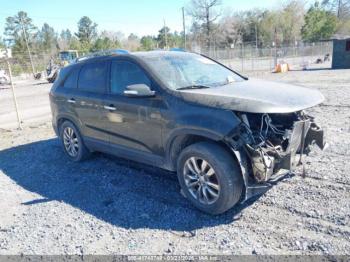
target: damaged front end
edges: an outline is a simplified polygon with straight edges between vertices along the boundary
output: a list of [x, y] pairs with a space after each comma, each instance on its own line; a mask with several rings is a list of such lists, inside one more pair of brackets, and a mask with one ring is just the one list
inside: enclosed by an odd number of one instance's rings
[[269, 181], [275, 181], [279, 178], [292, 172], [297, 166], [302, 164], [302, 157], [310, 152], [314, 144], [323, 150], [327, 144], [324, 141], [324, 131], [315, 123], [314, 118], [301, 111], [288, 114], [265, 114], [243, 113], [237, 115], [242, 119], [242, 123], [239, 127], [230, 137], [229, 141], [235, 153], [241, 164], [245, 182], [247, 189], [245, 199], [249, 198], [265, 186], [269, 186]]

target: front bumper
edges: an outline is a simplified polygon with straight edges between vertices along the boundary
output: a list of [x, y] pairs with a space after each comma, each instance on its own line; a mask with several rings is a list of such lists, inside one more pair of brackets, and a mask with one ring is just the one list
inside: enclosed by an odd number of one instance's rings
[[[288, 147], [281, 157], [276, 159], [277, 163], [276, 162], [274, 173], [281, 169], [285, 169], [291, 171], [293, 171], [297, 165], [302, 163], [302, 158], [304, 154], [309, 154], [312, 150], [313, 146], [316, 145], [322, 150], [324, 150], [326, 146], [324, 139], [324, 131], [311, 120], [304, 120], [302, 121], [295, 122], [294, 127], [289, 139], [289, 143]], [[297, 157], [297, 156], [299, 156], [299, 161]]]
[[[281, 169], [285, 169], [290, 171], [294, 170], [296, 166], [302, 164], [302, 159], [303, 155], [308, 154], [312, 151], [313, 146], [316, 145], [322, 150], [326, 149], [326, 145], [324, 137], [324, 131], [315, 123], [311, 120], [304, 120], [302, 121], [295, 122], [294, 127], [289, 139], [289, 145], [282, 157], [276, 165], [276, 170], [274, 170], [274, 174]], [[298, 161], [297, 156], [300, 156]]]
[[239, 150], [232, 148], [236, 155], [236, 157], [240, 163], [245, 185], [245, 195], [243, 200], [245, 201], [257, 195], [263, 194], [278, 182], [294, 175], [293, 172], [297, 166], [303, 164], [303, 157], [311, 152], [314, 146], [316, 145], [322, 150], [326, 149], [327, 144], [325, 143], [324, 132], [311, 118], [304, 120], [296, 121], [293, 126], [293, 130], [289, 133], [288, 142], [288, 147], [284, 150], [277, 152], [273, 150], [263, 152], [263, 154], [258, 150], [255, 152], [250, 149], [242, 150], [244, 146]]
[[326, 146], [324, 139], [324, 131], [311, 119], [302, 120], [294, 122], [293, 128], [287, 135], [288, 146], [284, 149], [282, 146], [270, 147], [252, 149], [252, 148], [248, 146], [248, 155], [251, 161], [253, 176], [257, 182], [266, 182], [282, 170], [286, 170], [292, 172], [297, 166], [302, 164], [302, 160], [303, 156], [310, 153], [314, 145], [316, 145], [323, 150]]

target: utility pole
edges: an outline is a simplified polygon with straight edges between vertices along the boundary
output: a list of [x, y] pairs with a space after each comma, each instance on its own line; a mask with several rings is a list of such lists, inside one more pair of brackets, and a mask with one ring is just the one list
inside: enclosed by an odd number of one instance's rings
[[164, 18], [164, 30], [165, 44], [165, 48], [166, 50], [168, 46], [167, 39], [167, 35], [166, 26], [166, 22]]
[[275, 26], [274, 35], [274, 67], [276, 68], [278, 60], [277, 57], [277, 29]]
[[337, 16], [338, 20], [340, 17], [342, 4], [342, 0], [338, 0], [338, 5]]
[[20, 18], [20, 22], [22, 29], [26, 44], [27, 49], [29, 56], [32, 69], [33, 77], [35, 77], [35, 70], [32, 57], [31, 52], [29, 46], [27, 35], [23, 24], [22, 18]]
[[187, 42], [186, 35], [186, 31], [185, 16], [185, 9], [186, 8], [182, 7], [182, 12], [183, 22], [183, 26], [184, 42], [184, 48], [185, 50], [187, 45], [186, 42]]
[[9, 73], [11, 87], [12, 95], [15, 107], [16, 115], [18, 124], [18, 128], [21, 129], [22, 129], [21, 121], [18, 108], [18, 105], [15, 92], [13, 81], [12, 74], [11, 66], [9, 60], [9, 53], [7, 48], [6, 53], [6, 57], [5, 57]]
[[258, 51], [258, 32], [257, 29], [258, 31], [257, 25], [255, 22], [255, 31], [256, 45], [256, 51]]

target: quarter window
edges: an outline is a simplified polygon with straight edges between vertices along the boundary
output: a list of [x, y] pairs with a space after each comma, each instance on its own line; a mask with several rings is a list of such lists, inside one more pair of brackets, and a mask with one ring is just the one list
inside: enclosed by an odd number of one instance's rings
[[111, 94], [123, 94], [124, 90], [130, 85], [139, 84], [145, 84], [151, 87], [151, 82], [142, 69], [137, 65], [133, 63], [124, 61], [113, 61], [111, 67]]
[[68, 88], [76, 88], [77, 86], [78, 76], [79, 72], [79, 68], [72, 69], [70, 73], [64, 82], [63, 87]]
[[78, 88], [86, 91], [98, 93], [102, 93], [105, 92], [106, 81], [107, 73], [107, 63], [103, 62], [98, 62], [100, 63], [93, 63], [85, 65], [82, 68], [79, 75]]
[[350, 51], [350, 40], [347, 40], [346, 43], [346, 51]]

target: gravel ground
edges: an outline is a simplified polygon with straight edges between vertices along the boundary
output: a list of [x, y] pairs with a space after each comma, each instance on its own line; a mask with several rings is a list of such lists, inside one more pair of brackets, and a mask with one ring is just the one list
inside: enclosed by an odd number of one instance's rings
[[49, 123], [44, 122], [40, 125], [27, 126], [21, 131], [0, 131], [0, 237], [0, 254], [142, 254], [146, 255], [173, 254], [191, 255], [248, 254], [350, 254], [350, 177], [348, 172], [350, 164], [350, 70], [316, 70], [305, 72], [291, 72], [287, 74], [258, 74], [262, 78], [292, 83], [319, 89], [327, 98], [324, 104], [309, 110], [326, 130], [330, 146], [327, 152], [314, 151], [307, 161], [307, 178], [302, 178], [299, 171], [292, 177], [279, 183], [261, 197], [219, 216], [209, 216], [196, 211], [179, 193], [179, 187], [174, 174], [100, 154], [85, 162], [78, 164], [67, 161]]

